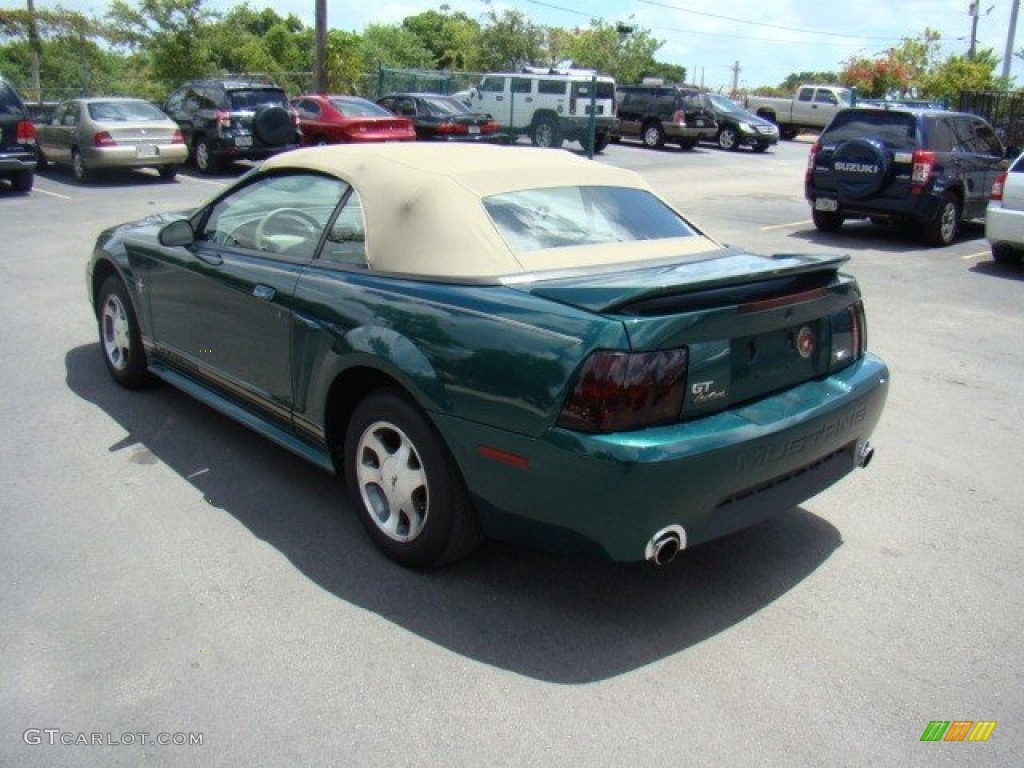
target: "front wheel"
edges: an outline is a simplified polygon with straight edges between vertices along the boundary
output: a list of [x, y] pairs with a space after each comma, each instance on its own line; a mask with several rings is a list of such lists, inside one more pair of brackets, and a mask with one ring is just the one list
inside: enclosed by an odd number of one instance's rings
[[732, 128], [728, 127], [724, 127], [719, 131], [718, 138], [718, 144], [721, 149], [726, 150], [737, 150], [739, 145], [736, 131]]
[[554, 118], [547, 116], [543, 116], [538, 119], [534, 125], [531, 134], [531, 140], [534, 145], [543, 148], [560, 148], [563, 142], [563, 138], [557, 122]]
[[654, 149], [661, 148], [664, 144], [665, 136], [664, 131], [660, 123], [651, 123], [644, 127], [642, 136], [643, 142], [646, 147]]
[[150, 382], [140, 331], [133, 306], [124, 284], [118, 276], [110, 275], [104, 282], [100, 290], [98, 306], [98, 324], [100, 343], [106, 365], [110, 374], [119, 385], [129, 389], [137, 389]]
[[346, 433], [344, 453], [345, 476], [351, 499], [368, 534], [387, 557], [405, 566], [415, 568], [435, 567], [462, 557], [479, 544], [481, 533], [466, 488], [454, 460], [432, 426], [415, 406], [396, 390], [383, 390], [369, 395], [356, 407]]
[[843, 217], [840, 213], [814, 210], [812, 213], [812, 217], [815, 227], [820, 231], [834, 233], [839, 231], [844, 221]]
[[950, 192], [945, 192], [936, 214], [933, 218], [922, 225], [922, 232], [925, 242], [929, 245], [937, 247], [947, 246], [953, 243], [959, 231], [961, 212], [959, 199]]

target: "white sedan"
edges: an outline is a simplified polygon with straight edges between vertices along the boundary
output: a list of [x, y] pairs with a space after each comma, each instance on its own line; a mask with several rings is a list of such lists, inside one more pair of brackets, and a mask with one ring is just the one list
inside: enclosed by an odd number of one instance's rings
[[1024, 153], [1013, 162], [1008, 171], [1001, 174], [993, 187], [987, 209], [985, 229], [986, 237], [991, 246], [993, 257], [996, 262], [1006, 264], [1020, 262], [1024, 253]]

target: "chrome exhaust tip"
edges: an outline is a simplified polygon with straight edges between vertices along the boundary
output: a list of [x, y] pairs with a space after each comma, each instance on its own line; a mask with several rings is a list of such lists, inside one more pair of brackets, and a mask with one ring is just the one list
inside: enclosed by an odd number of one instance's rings
[[686, 545], [686, 534], [684, 529], [676, 524], [665, 528], [656, 533], [647, 544], [645, 555], [646, 559], [658, 566], [667, 565]]
[[869, 442], [864, 442], [859, 445], [857, 450], [856, 459], [857, 466], [861, 468], [866, 468], [872, 460], [874, 455], [874, 449]]

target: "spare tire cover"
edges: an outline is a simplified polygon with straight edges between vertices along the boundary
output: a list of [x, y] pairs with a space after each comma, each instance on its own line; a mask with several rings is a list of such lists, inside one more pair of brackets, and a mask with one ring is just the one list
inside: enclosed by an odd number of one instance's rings
[[836, 150], [833, 157], [833, 172], [836, 186], [842, 194], [855, 198], [865, 198], [879, 191], [887, 182], [892, 166], [892, 153], [876, 140], [858, 138], [844, 142]]
[[252, 129], [256, 137], [265, 144], [276, 146], [294, 142], [295, 129], [290, 111], [278, 105], [267, 105], [259, 109], [254, 115]]

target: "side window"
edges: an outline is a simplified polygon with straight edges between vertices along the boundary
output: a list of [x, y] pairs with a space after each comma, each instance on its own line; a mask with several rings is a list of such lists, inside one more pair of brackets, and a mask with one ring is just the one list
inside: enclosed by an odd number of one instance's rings
[[512, 78], [512, 93], [521, 94], [528, 94], [532, 92], [533, 80], [528, 78]]
[[68, 102], [65, 107], [63, 121], [63, 125], [71, 127], [77, 126], [79, 122], [79, 102]]
[[953, 120], [953, 125], [957, 144], [955, 147], [956, 150], [968, 153], [975, 153], [980, 151], [976, 143], [971, 121], [965, 118], [958, 118]]
[[219, 201], [212, 209], [197, 235], [199, 241], [232, 248], [241, 248], [266, 254], [283, 254], [292, 259], [312, 260], [326, 227], [349, 186], [337, 179], [309, 172], [262, 176]]
[[817, 103], [821, 103], [833, 105], [838, 104], [838, 99], [833, 92], [826, 90], [819, 90], [815, 93], [814, 100]]
[[658, 91], [652, 107], [652, 111], [668, 114], [676, 112], [678, 94], [674, 89], [664, 89]]
[[414, 100], [407, 98], [395, 100], [394, 105], [393, 112], [397, 115], [409, 117], [415, 117], [417, 114], [417, 109]]
[[802, 102], [808, 102], [812, 101], [814, 93], [814, 88], [801, 88], [798, 93], [797, 99]]
[[993, 130], [987, 123], [980, 121], [974, 121], [976, 144], [979, 152], [986, 155], [1003, 156], [1004, 152], [1002, 145]]
[[951, 152], [955, 144], [953, 130], [946, 118], [936, 118], [929, 121], [927, 127], [929, 134], [927, 144], [931, 150], [939, 152]]
[[185, 94], [181, 89], [171, 94], [166, 101], [166, 111], [171, 112], [177, 112], [181, 110], [184, 102]]
[[191, 113], [198, 111], [201, 107], [201, 96], [195, 89], [189, 89], [184, 101], [184, 108], [186, 112]]
[[505, 77], [492, 77], [486, 77], [482, 80], [478, 89], [480, 92], [493, 93], [503, 93], [505, 85]]
[[549, 79], [540, 79], [538, 82], [538, 93], [544, 95], [554, 95], [561, 96], [565, 94], [565, 81]]
[[387, 97], [382, 99], [378, 102], [382, 107], [395, 114], [395, 101], [392, 97]]
[[294, 105], [301, 118], [312, 119], [316, 119], [320, 117], [320, 107], [316, 102], [306, 99], [300, 99], [295, 102]]
[[327, 237], [325, 245], [320, 258], [330, 262], [366, 266], [365, 233], [365, 225], [361, 201], [357, 192], [353, 189], [351, 194], [336, 218]]

